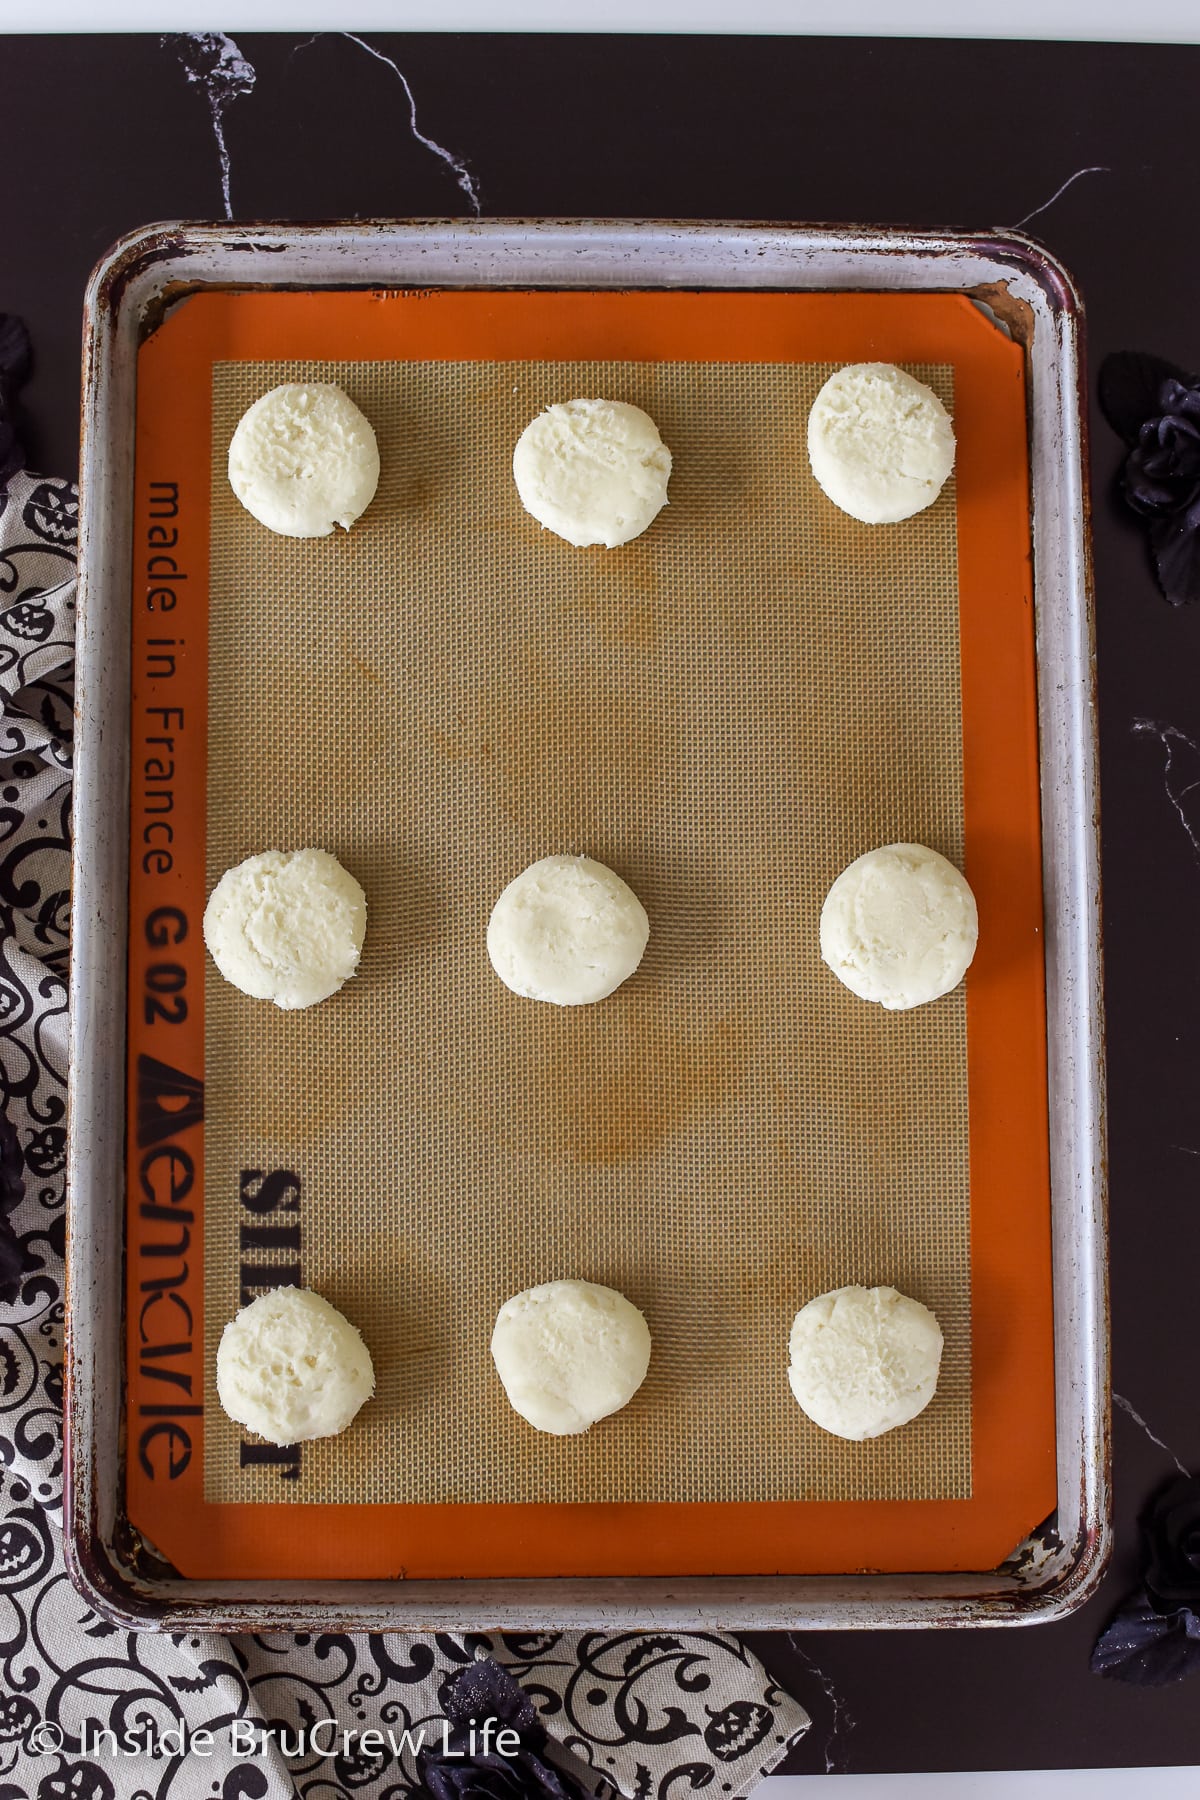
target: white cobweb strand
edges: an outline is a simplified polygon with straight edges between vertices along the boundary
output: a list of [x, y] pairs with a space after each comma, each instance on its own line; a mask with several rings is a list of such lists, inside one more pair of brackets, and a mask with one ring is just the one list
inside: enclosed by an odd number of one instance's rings
[[231, 37], [224, 33], [193, 32], [169, 35], [162, 40], [164, 46], [173, 43], [189, 83], [200, 88], [207, 102], [220, 163], [223, 205], [226, 219], [233, 219], [231, 200], [231, 165], [224, 132], [224, 112], [236, 97], [251, 93], [256, 81], [256, 71]]
[[[464, 194], [475, 217], [481, 216], [481, 201], [476, 183], [465, 162], [450, 150], [422, 132], [418, 126], [415, 96], [406, 77], [394, 60], [362, 38], [351, 32], [336, 33], [392, 70], [401, 84], [408, 102], [410, 127], [413, 136], [420, 144], [444, 163], [454, 174], [457, 185]], [[296, 48], [307, 48], [325, 33], [318, 33]]]
[[1112, 172], [1108, 165], [1092, 165], [1077, 170], [1065, 180], [1050, 198], [1018, 220], [1014, 229], [1020, 229], [1034, 219], [1040, 216], [1053, 206], [1062, 195], [1084, 176], [1095, 174]]
[[1200, 746], [1183, 732], [1172, 725], [1150, 719], [1138, 718], [1133, 720], [1131, 729], [1134, 734], [1152, 737], [1158, 741], [1164, 753], [1163, 774], [1164, 793], [1179, 819], [1194, 854], [1200, 859], [1200, 834], [1183, 803], [1200, 789]]
[[1190, 1476], [1191, 1472], [1182, 1461], [1174, 1449], [1153, 1431], [1148, 1423], [1127, 1398], [1114, 1391], [1112, 1395], [1113, 1402], [1139, 1427], [1150, 1442], [1170, 1456], [1180, 1474]]
[[[793, 1652], [817, 1679], [830, 1706], [830, 1721], [823, 1748], [826, 1776], [843, 1772], [847, 1757], [844, 1739], [854, 1730], [855, 1722], [848, 1705], [840, 1696], [831, 1680], [801, 1645], [798, 1632], [787, 1632], [785, 1638]], [[840, 1736], [843, 1740], [841, 1750], [836, 1755], [834, 1750]], [[843, 1770], [839, 1770], [839, 1760], [843, 1765]]]

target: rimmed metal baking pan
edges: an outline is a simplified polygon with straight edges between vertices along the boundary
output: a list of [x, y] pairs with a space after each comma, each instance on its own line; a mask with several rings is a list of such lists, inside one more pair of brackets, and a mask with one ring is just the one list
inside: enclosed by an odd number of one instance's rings
[[[1057, 1616], [1082, 1601], [1103, 1568], [1108, 1549], [1107, 1368], [1098, 866], [1091, 633], [1080, 385], [1080, 306], [1067, 277], [1036, 244], [1010, 236], [713, 225], [498, 223], [475, 226], [379, 223], [344, 227], [155, 227], [117, 246], [96, 272], [88, 299], [81, 541], [67, 1391], [68, 1553], [75, 1580], [102, 1611], [136, 1626], [260, 1629], [303, 1624], [399, 1629], [615, 1624], [678, 1628], [697, 1622], [764, 1628], [1031, 1622]], [[124, 1517], [122, 1295], [125, 967], [130, 758], [123, 709], [129, 689], [135, 375], [138, 345], [180, 297], [207, 289], [694, 289], [698, 290], [959, 293], [971, 297], [1025, 346], [1035, 586], [1042, 821], [1058, 1504], [1052, 1516], [997, 1569], [975, 1573], [420, 1580], [183, 1580]]]

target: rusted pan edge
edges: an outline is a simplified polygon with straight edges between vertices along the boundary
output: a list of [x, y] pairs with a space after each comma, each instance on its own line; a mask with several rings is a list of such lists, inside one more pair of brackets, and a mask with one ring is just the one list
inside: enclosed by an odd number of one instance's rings
[[[714, 1627], [831, 1629], [1023, 1624], [1063, 1617], [1091, 1595], [1111, 1549], [1106, 1191], [1094, 643], [1087, 505], [1082, 306], [1069, 276], [1040, 244], [1014, 233], [635, 221], [374, 221], [321, 225], [154, 225], [123, 239], [97, 267], [86, 296], [82, 466], [69, 1111], [65, 1494], [67, 1563], [74, 1583], [101, 1614], [126, 1627], [184, 1630]], [[130, 573], [136, 345], [179, 297], [204, 287], [303, 286], [655, 286], [959, 290], [988, 297], [1027, 348], [1034, 396], [1031, 426], [1046, 900], [1056, 1341], [1058, 1511], [996, 1571], [962, 1574], [488, 1582], [187, 1583], [162, 1567], [123, 1517], [122, 1381], [124, 1040]]]
[[1095, 624], [1088, 471], [1088, 389], [1083, 304], [1070, 276], [1042, 245], [1011, 235], [996, 247], [999, 262], [1025, 270], [1045, 297], [1045, 316], [1040, 318], [1042, 394], [1031, 415], [1031, 448], [1045, 912], [1047, 923], [1048, 1056], [1055, 1299], [1055, 1355], [1059, 1480], [1058, 1526], [1078, 1563], [1067, 1606], [1055, 1608], [1054, 1617], [1083, 1604], [1098, 1584], [1111, 1557], [1111, 1374], [1109, 1340], [1105, 1022], [1103, 985], [1098, 716], [1095, 671]]
[[[132, 365], [136, 352], [134, 315], [101, 300], [94, 275], [85, 300], [81, 408], [82, 461], [80, 491], [73, 779], [73, 840], [69, 1001], [68, 1117], [64, 1361], [64, 1544], [68, 1570], [83, 1593], [104, 1593], [106, 1546], [114, 1541], [122, 1484], [120, 1390], [120, 1340], [124, 1270], [122, 1144], [126, 894], [123, 847], [128, 831], [128, 633], [121, 630], [121, 595], [129, 596], [133, 481]], [[135, 253], [116, 260], [150, 271], [154, 257], [148, 235]]]

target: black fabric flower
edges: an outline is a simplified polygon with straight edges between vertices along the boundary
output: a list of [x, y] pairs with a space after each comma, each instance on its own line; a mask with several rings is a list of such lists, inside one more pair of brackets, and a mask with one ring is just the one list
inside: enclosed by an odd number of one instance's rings
[[1150, 546], [1159, 584], [1166, 598], [1174, 605], [1200, 600], [1200, 379], [1160, 359], [1133, 353], [1118, 353], [1107, 358], [1101, 368], [1099, 390], [1100, 406], [1109, 422], [1130, 448], [1121, 476], [1122, 493], [1129, 506], [1146, 520]]
[[1200, 1478], [1180, 1475], [1158, 1493], [1140, 1522], [1144, 1568], [1144, 1586], [1125, 1602], [1094, 1647], [1090, 1665], [1093, 1672], [1141, 1685], [1163, 1686], [1200, 1667]]
[[1125, 466], [1124, 485], [1129, 502], [1135, 509], [1151, 516], [1191, 511], [1200, 495], [1200, 388], [1191, 387], [1172, 377], [1163, 382], [1157, 399], [1162, 411], [1145, 421]]
[[24, 1196], [23, 1158], [17, 1131], [6, 1115], [0, 1115], [0, 1303], [11, 1303], [17, 1299], [22, 1276], [31, 1265], [24, 1247], [11, 1226], [9, 1216], [20, 1204]]
[[1093, 1673], [1141, 1686], [1167, 1686], [1200, 1667], [1200, 1616], [1185, 1609], [1173, 1615], [1163, 1615], [1152, 1607], [1143, 1589], [1124, 1603], [1091, 1652], [1090, 1668]]
[[1143, 1524], [1143, 1539], [1148, 1554], [1144, 1585], [1152, 1606], [1163, 1615], [1186, 1607], [1200, 1615], [1200, 1479], [1182, 1475], [1170, 1483], [1155, 1499]]
[[[512, 1677], [491, 1659], [482, 1659], [457, 1672], [442, 1688], [440, 1699], [447, 1725], [445, 1736], [420, 1753], [421, 1794], [431, 1800], [588, 1800], [583, 1791], [573, 1779], [547, 1761], [543, 1753], [548, 1738], [528, 1697]], [[485, 1751], [481, 1749], [480, 1727], [488, 1719], [516, 1733], [520, 1746], [513, 1755], [500, 1755], [494, 1748], [495, 1730]]]

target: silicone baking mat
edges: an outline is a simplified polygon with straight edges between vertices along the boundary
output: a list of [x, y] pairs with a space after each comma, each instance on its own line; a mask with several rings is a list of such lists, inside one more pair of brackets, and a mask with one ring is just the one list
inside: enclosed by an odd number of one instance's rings
[[[130, 1387], [148, 1392], [189, 1358], [191, 1413], [149, 1412], [144, 1500], [166, 1479], [216, 1530], [184, 1553], [186, 1572], [305, 1572], [321, 1523], [340, 1518], [348, 1541], [317, 1556], [324, 1569], [377, 1573], [947, 1566], [947, 1518], [1011, 1519], [993, 1561], [1053, 1505], [1038, 851], [1021, 352], [960, 297], [842, 296], [837, 339], [826, 295], [209, 295], [186, 304], [141, 353], [138, 491], [147, 566], [135, 667], [135, 923], [148, 954], [132, 990], [131, 1074], [139, 1125], [170, 1128], [137, 1151], [142, 1208], [147, 1188], [184, 1186], [196, 1233], [188, 1289], [153, 1289], [153, 1315], [184, 1301], [194, 1321], [186, 1355], [139, 1342]], [[904, 1016], [859, 1003], [819, 963], [816, 923], [828, 882], [861, 849], [897, 838], [929, 842], [966, 868], [980, 900], [981, 948], [964, 990]], [[369, 928], [360, 974], [323, 1007], [286, 1015], [223, 984], [198, 944], [203, 899], [225, 867], [257, 849], [306, 843], [336, 852], [368, 892]], [[343, 1436], [283, 1451], [253, 1443], [221, 1413], [210, 1377], [217, 1338], [239, 1304], [278, 1279], [316, 1287], [358, 1322], [376, 1360], [377, 1396]], [[510, 1292], [564, 1274], [609, 1282], [643, 1307], [655, 1338], [650, 1375], [633, 1404], [580, 1439], [536, 1435], [508, 1409], [486, 1349], [496, 1308]], [[947, 1340], [936, 1401], [913, 1425], [865, 1445], [846, 1445], [807, 1422], [786, 1387], [786, 1331], [804, 1298], [847, 1281], [891, 1282], [935, 1308]], [[808, 404], [837, 361], [900, 360], [943, 394], [959, 429], [959, 478], [917, 519], [880, 530], [849, 521], [818, 493], [802, 448]], [[598, 1008], [554, 1009], [513, 997], [491, 974], [483, 939], [494, 895], [529, 860], [557, 850], [595, 855], [628, 878], [651, 914], [651, 945], [636, 977]], [[675, 454], [670, 506], [643, 538], [619, 551], [573, 551], [524, 515], [511, 484], [511, 444], [543, 404], [597, 392], [645, 406]], [[384, 468], [377, 500], [350, 534], [304, 543], [269, 535], [231, 497], [223, 464], [236, 419], [270, 385], [337, 379], [374, 422]], [[1020, 1184], [1031, 1225], [1002, 1338], [989, 1327], [978, 1253]], [[979, 1490], [988, 1436], [1020, 1380], [1030, 1498]], [[973, 658], [981, 650], [995, 794], [981, 815], [971, 780]], [[138, 792], [137, 731], [152, 690], [168, 715]], [[150, 462], [201, 425], [184, 485]], [[164, 829], [187, 818], [190, 844], [163, 870]], [[192, 1078], [203, 1120], [167, 1094], [171, 1073]], [[729, 1525], [768, 1518], [775, 1538], [728, 1542]], [[994, 1111], [1023, 1129], [987, 1147]], [[162, 903], [173, 876], [187, 937]], [[932, 1562], [911, 1561], [921, 1515]]]

